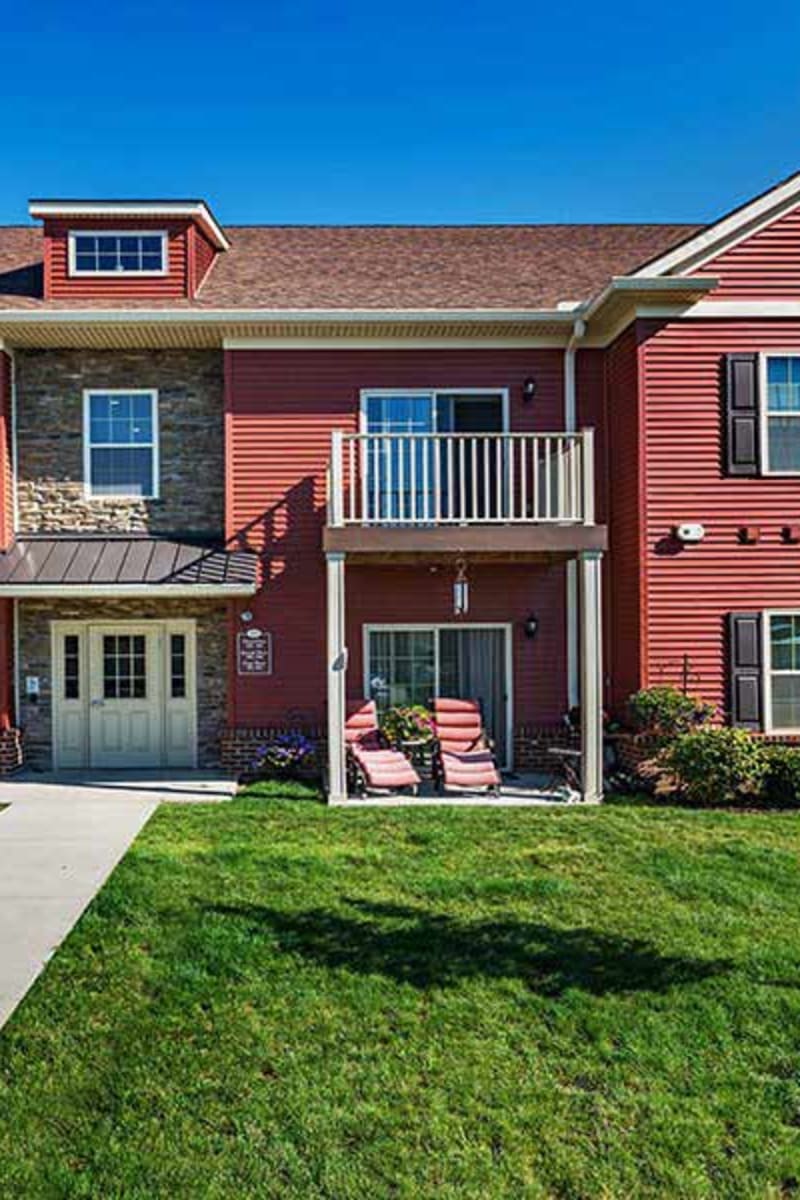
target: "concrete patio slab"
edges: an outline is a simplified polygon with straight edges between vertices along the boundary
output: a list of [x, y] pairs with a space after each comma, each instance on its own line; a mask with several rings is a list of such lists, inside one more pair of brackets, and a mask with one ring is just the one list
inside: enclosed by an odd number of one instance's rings
[[160, 802], [219, 802], [235, 794], [235, 781], [218, 775], [186, 772], [154, 773], [36, 775], [29, 773], [0, 783], [0, 1027], [4, 1024], [157, 807]]

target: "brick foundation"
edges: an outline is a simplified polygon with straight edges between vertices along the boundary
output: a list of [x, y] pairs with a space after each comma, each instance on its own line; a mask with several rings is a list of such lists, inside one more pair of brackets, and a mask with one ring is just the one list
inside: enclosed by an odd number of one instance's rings
[[521, 725], [516, 727], [514, 733], [514, 766], [517, 771], [530, 771], [539, 772], [552, 771], [554, 764], [554, 758], [549, 752], [551, 748], [580, 749], [580, 732], [561, 725], [543, 726]]
[[[285, 723], [256, 728], [240, 726], [225, 728], [221, 738], [221, 764], [225, 770], [238, 775], [246, 775], [251, 767], [258, 748], [277, 736], [288, 732], [301, 733], [317, 744], [317, 770], [324, 768], [326, 749], [326, 732], [322, 726]], [[547, 771], [553, 769], [553, 758], [548, 754], [551, 747], [580, 748], [580, 734], [561, 725], [549, 726], [519, 725], [514, 730], [514, 765], [518, 771]]]
[[23, 765], [23, 756], [22, 735], [20, 730], [15, 728], [0, 729], [0, 776], [12, 774]]
[[316, 761], [309, 770], [310, 775], [319, 774], [324, 764], [327, 740], [325, 732], [320, 726], [291, 724], [275, 725], [255, 728], [238, 726], [234, 727], [228, 726], [223, 731], [220, 741], [220, 758], [222, 769], [239, 777], [247, 776], [251, 770], [258, 748], [280, 735], [288, 733], [301, 733], [315, 743], [317, 747]]

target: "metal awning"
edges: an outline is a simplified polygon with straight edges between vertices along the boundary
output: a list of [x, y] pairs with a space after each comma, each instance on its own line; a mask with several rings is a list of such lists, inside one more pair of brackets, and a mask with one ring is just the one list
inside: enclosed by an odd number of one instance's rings
[[75, 537], [44, 534], [20, 537], [10, 550], [0, 555], [0, 596], [46, 596], [205, 595], [250, 595], [257, 586], [257, 556], [249, 551], [227, 550], [220, 544], [201, 539], [178, 540], [142, 535], [94, 535]]

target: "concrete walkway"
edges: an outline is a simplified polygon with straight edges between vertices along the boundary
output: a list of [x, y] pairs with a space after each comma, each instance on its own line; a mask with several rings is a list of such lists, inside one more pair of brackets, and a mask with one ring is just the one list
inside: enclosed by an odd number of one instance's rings
[[0, 1016], [2, 1027], [161, 801], [205, 802], [227, 798], [236, 790], [232, 781], [197, 773], [174, 775], [126, 775], [22, 776], [0, 783]]

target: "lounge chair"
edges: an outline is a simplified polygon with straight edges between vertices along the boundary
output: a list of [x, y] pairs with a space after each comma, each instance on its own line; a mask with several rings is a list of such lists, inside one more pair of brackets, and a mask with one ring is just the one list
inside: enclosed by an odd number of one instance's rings
[[487, 789], [499, 797], [501, 782], [500, 775], [490, 742], [483, 727], [480, 705], [476, 701], [439, 698], [434, 701], [434, 719], [436, 740], [433, 761], [433, 777], [438, 790], [442, 793], [449, 787], [464, 790]]
[[407, 758], [399, 751], [388, 747], [378, 725], [377, 710], [375, 701], [363, 701], [348, 705], [348, 715], [345, 725], [345, 738], [348, 762], [348, 787], [351, 792], [365, 796], [369, 790], [383, 790], [396, 791], [409, 787], [415, 795], [421, 781], [419, 775]]

